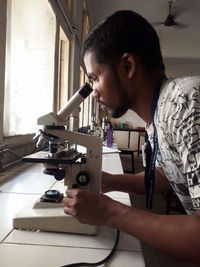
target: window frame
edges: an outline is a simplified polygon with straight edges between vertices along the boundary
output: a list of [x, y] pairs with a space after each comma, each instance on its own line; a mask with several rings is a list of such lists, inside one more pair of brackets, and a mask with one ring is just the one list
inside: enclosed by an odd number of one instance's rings
[[[91, 95], [81, 104], [81, 108], [79, 116], [80, 120], [79, 123], [79, 127], [83, 127], [91, 125], [93, 118], [96, 122], [99, 121], [99, 110], [98, 112], [99, 104], [95, 101], [97, 100], [93, 99]], [[82, 29], [81, 42], [83, 43], [90, 30], [91, 24], [88, 7], [88, 4], [86, 0], [84, 0], [83, 3], [83, 10], [82, 25]], [[81, 62], [80, 69], [80, 86], [82, 86], [84, 82], [89, 82], [88, 79], [87, 75], [85, 71], [85, 67], [83, 66], [83, 62]]]
[[[34, 1], [27, 5], [26, 1], [11, 0], [7, 0], [6, 40], [5, 77], [5, 84], [3, 106], [4, 106], [3, 139], [9, 140], [13, 137], [21, 137], [21, 138], [34, 135], [37, 128], [37, 117], [41, 116], [45, 113], [53, 111], [54, 93], [55, 89], [54, 82], [55, 77], [54, 72], [55, 65], [54, 58], [55, 52], [57, 48], [55, 46], [57, 21], [56, 20], [56, 16], [51, 6], [47, 0], [42, 2], [38, 0], [36, 5]], [[15, 127], [10, 127], [11, 123], [14, 118], [10, 115], [14, 111], [13, 115], [23, 120], [24, 108], [27, 104], [27, 115], [29, 111], [30, 117], [26, 117], [27, 123], [23, 130], [17, 130], [17, 123], [15, 123]], [[46, 58], [46, 59], [33, 68], [38, 71], [30, 71], [33, 60], [43, 58], [43, 54]], [[12, 62], [13, 53], [12, 48], [17, 46], [17, 50], [21, 53], [19, 60], [15, 60]], [[42, 15], [39, 14], [39, 18], [35, 25], [32, 23], [36, 12], [40, 12], [41, 9]], [[33, 114], [32, 110], [36, 111], [34, 115], [35, 125], [30, 125], [31, 129], [26, 125], [34, 120], [30, 120], [32, 114]], [[41, 20], [44, 20], [45, 29], [41, 26], [41, 31], [38, 31], [38, 25], [41, 24]], [[43, 82], [43, 78], [45, 82], [45, 86], [43, 91], [37, 90]], [[13, 80], [14, 82], [17, 76], [17, 80], [16, 84], [21, 84], [17, 87], [21, 90], [16, 89], [16, 85], [12, 86]], [[46, 105], [40, 104], [40, 108], [36, 109], [34, 108], [40, 103], [44, 103], [44, 99], [47, 99]], [[24, 45], [21, 52], [21, 46], [15, 45], [16, 39], [18, 43], [23, 43]], [[42, 73], [43, 77], [39, 81], [37, 78], [38, 73]], [[22, 68], [23, 70], [16, 75], [12, 75]], [[37, 95], [35, 93], [34, 86], [33, 86], [36, 80], [36, 91]], [[16, 106], [18, 102], [18, 108], [12, 109], [12, 105]], [[19, 25], [16, 31], [14, 22]], [[36, 53], [33, 57], [30, 61], [30, 55]], [[17, 93], [14, 99], [13, 92], [17, 92]], [[22, 99], [29, 101], [30, 99], [35, 101], [26, 102]], [[23, 62], [22, 66], [17, 62], [19, 61]], [[13, 68], [13, 63], [18, 66], [13, 69]], [[36, 115], [38, 110], [40, 110], [40, 115]], [[23, 7], [19, 8], [19, 3], [21, 3]], [[41, 32], [44, 39], [40, 38]], [[40, 72], [39, 70], [43, 64], [44, 65]], [[26, 55], [25, 60], [21, 56]], [[33, 99], [29, 95], [34, 94]], [[25, 20], [21, 19], [24, 14]], [[25, 22], [27, 16], [28, 18], [27, 23]], [[18, 11], [21, 12], [19, 17]], [[45, 39], [46, 43], [42, 44]], [[16, 21], [16, 17], [20, 18]], [[47, 25], [51, 26], [47, 29]], [[37, 97], [38, 101], [34, 98]], [[31, 4], [33, 8], [30, 8]], [[37, 55], [39, 51], [39, 57]]]

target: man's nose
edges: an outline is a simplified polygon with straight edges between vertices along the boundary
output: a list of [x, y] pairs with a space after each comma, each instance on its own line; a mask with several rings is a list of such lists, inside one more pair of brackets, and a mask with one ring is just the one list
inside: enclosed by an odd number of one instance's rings
[[100, 94], [99, 96], [99, 91], [95, 88], [93, 88], [92, 97], [95, 98], [99, 98]]

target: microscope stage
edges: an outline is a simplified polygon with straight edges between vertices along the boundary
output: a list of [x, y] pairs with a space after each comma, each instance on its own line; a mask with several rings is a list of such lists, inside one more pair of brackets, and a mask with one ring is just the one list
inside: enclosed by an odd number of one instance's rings
[[73, 163], [83, 155], [77, 151], [73, 149], [72, 149], [68, 151], [63, 150], [63, 151], [57, 153], [58, 156], [54, 157], [50, 157], [49, 155], [49, 151], [41, 151], [31, 154], [27, 156], [23, 157], [23, 161], [26, 162], [41, 163], [58, 164], [58, 163], [63, 164], [71, 164]]

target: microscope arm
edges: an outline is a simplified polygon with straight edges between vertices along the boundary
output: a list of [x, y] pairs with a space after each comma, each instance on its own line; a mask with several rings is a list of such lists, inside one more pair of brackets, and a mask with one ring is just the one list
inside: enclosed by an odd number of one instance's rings
[[88, 173], [89, 171], [91, 179], [90, 184], [90, 188], [92, 191], [99, 192], [101, 187], [101, 182], [102, 160], [102, 141], [100, 137], [94, 136], [89, 135], [65, 130], [48, 130], [48, 133], [58, 136], [60, 138], [82, 146], [86, 148], [86, 156], [87, 164], [86, 162]]

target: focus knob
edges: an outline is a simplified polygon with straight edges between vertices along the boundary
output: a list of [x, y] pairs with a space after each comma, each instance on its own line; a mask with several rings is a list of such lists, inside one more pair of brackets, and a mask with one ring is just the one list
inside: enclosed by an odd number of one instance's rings
[[56, 170], [56, 172], [54, 174], [55, 179], [58, 181], [59, 181], [65, 178], [65, 170], [61, 169], [60, 169]]
[[85, 186], [89, 184], [89, 179], [90, 181], [89, 174], [87, 171], [82, 171], [78, 173], [76, 177], [76, 181], [79, 186]]

